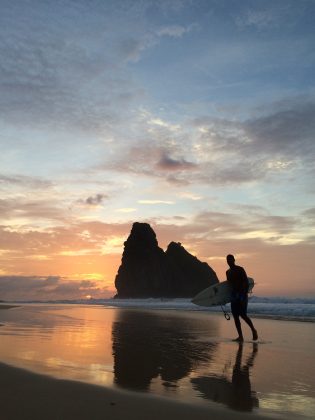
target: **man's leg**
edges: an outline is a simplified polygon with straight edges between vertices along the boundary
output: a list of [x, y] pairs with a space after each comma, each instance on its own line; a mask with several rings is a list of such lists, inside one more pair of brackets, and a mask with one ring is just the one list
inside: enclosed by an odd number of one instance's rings
[[231, 307], [232, 313], [237, 331], [238, 333], [238, 338], [234, 340], [236, 341], [240, 341], [240, 342], [244, 341], [241, 325], [239, 315], [240, 317], [240, 302], [238, 301], [233, 301], [235, 302], [231, 302]]
[[251, 329], [253, 336], [253, 340], [257, 340], [258, 339], [258, 335], [257, 331], [254, 326], [251, 320], [247, 315], [247, 300], [243, 302], [241, 302], [240, 307], [241, 305], [240, 315], [241, 317], [247, 324]]
[[243, 342], [244, 340], [240, 322], [239, 315], [237, 315], [233, 314], [235, 325], [238, 333], [238, 337], [233, 341], [236, 341]]

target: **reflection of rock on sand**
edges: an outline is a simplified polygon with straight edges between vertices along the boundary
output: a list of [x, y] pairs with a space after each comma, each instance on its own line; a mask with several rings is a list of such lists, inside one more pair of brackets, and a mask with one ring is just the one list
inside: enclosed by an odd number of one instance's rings
[[183, 319], [175, 316], [169, 318], [155, 315], [146, 311], [120, 311], [117, 319], [113, 326], [112, 334], [115, 383], [125, 388], [143, 390], [148, 389], [152, 380], [160, 376], [164, 387], [176, 387], [176, 382], [189, 374], [199, 362], [209, 362], [213, 351], [217, 345], [196, 341], [191, 333], [188, 320], [183, 323]]
[[224, 376], [205, 376], [196, 378], [191, 380], [193, 387], [201, 393], [204, 398], [220, 403], [222, 403], [235, 410], [244, 411], [252, 411], [252, 409], [259, 406], [259, 402], [255, 392], [251, 390], [250, 375], [250, 370], [253, 366], [255, 358], [257, 354], [258, 348], [257, 344], [253, 343], [252, 351], [245, 364], [242, 367], [243, 345], [240, 344], [236, 354], [236, 357], [231, 380]]

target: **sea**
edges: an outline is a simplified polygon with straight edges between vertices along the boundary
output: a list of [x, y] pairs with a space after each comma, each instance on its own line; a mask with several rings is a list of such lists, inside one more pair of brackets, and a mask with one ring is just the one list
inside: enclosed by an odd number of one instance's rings
[[[258, 317], [277, 319], [282, 319], [311, 322], [315, 322], [315, 298], [263, 297], [258, 297], [253, 295], [249, 299], [248, 314]], [[230, 312], [230, 304], [206, 308], [193, 304], [190, 299], [180, 298], [171, 299], [167, 298], [127, 299], [112, 299], [88, 299], [62, 300], [46, 301], [45, 303], [52, 304], [73, 304], [96, 305], [104, 306], [110, 308], [136, 308], [159, 309], [210, 312]], [[10, 302], [14, 304], [27, 304], [44, 303], [41, 301], [21, 301], [17, 302]]]

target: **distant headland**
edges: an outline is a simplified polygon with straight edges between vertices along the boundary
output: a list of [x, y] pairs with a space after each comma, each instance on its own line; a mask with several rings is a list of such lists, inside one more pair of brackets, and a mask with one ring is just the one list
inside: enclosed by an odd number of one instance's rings
[[158, 242], [154, 231], [149, 224], [143, 223], [135, 222], [132, 227], [130, 234], [124, 245], [124, 249], [121, 264], [118, 270], [115, 281], [115, 286], [117, 290], [116, 298], [133, 298], [166, 297], [170, 298], [187, 297], [191, 297], [195, 295], [203, 289], [219, 281], [214, 271], [207, 263], [199, 261], [196, 257], [190, 254], [180, 243], [172, 242], [169, 244], [165, 252], [158, 246]]

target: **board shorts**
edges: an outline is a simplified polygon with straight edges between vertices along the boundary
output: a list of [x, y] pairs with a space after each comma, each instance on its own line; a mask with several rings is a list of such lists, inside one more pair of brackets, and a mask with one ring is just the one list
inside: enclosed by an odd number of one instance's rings
[[248, 298], [247, 293], [239, 292], [232, 292], [231, 299], [231, 311], [234, 317], [235, 316], [247, 316], [247, 312]]

